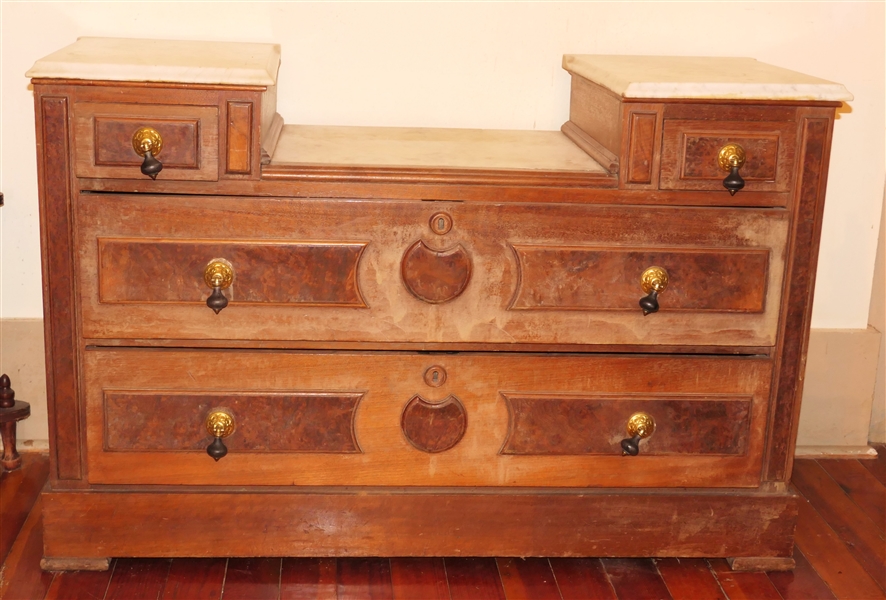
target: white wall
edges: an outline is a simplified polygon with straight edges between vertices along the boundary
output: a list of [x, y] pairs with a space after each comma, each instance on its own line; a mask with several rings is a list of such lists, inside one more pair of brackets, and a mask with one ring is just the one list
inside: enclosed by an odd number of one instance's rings
[[567, 119], [569, 78], [558, 66], [563, 53], [603, 53], [749, 56], [845, 84], [855, 96], [836, 123], [813, 325], [822, 328], [865, 328], [867, 320], [884, 177], [884, 3], [760, 3], [454, 4], [64, 3], [0, 3], [2, 66], [2, 104], [0, 108], [0, 188], [6, 195], [6, 206], [0, 210], [0, 318], [35, 318], [42, 317], [32, 95], [23, 74], [35, 60], [85, 35], [277, 42], [283, 46], [278, 109], [288, 123], [402, 125], [536, 129], [557, 129]]

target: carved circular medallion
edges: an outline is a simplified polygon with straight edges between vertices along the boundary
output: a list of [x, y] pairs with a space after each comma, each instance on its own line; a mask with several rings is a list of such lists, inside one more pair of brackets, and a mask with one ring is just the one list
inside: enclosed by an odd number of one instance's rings
[[441, 402], [432, 403], [416, 394], [407, 404], [403, 411], [401, 418], [401, 427], [406, 438], [416, 449], [429, 453], [438, 453], [454, 447], [462, 438], [466, 430], [467, 422], [466, 412], [460, 401], [454, 396], [450, 395]]
[[459, 244], [452, 248], [441, 251], [433, 250], [419, 240], [405, 251], [401, 264], [401, 276], [406, 287], [415, 297], [425, 302], [435, 304], [447, 302], [461, 295], [470, 281], [472, 269], [471, 259], [463, 246]]

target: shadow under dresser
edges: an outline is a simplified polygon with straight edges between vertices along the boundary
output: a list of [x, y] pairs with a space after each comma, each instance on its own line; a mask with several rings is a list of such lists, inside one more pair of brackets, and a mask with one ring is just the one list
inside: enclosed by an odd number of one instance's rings
[[632, 556], [727, 557], [735, 569], [791, 569], [797, 501], [789, 488], [833, 121], [839, 102], [852, 98], [842, 86], [747, 59], [567, 55], [562, 63], [573, 79], [569, 120], [556, 132], [284, 125], [275, 105], [280, 49], [275, 45], [83, 38], [32, 67], [37, 128], [51, 453], [51, 479], [44, 493], [44, 569], [102, 569], [115, 556]]

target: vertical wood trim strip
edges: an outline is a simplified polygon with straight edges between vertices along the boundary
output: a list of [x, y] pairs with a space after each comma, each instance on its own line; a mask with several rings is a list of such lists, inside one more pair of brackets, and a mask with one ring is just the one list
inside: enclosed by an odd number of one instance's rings
[[[38, 137], [37, 144], [43, 269], [44, 325], [47, 361], [47, 390], [50, 437], [54, 442], [51, 454], [51, 478], [75, 480], [82, 477], [80, 442], [81, 423], [79, 402], [78, 357], [76, 326], [72, 226], [72, 196], [70, 180], [69, 109], [67, 96], [44, 96], [38, 91], [37, 99]], [[59, 415], [64, 415], [66, 421], [58, 422]]]
[[226, 172], [230, 174], [247, 174], [251, 173], [252, 155], [252, 120], [253, 104], [248, 102], [227, 101], [227, 159]]
[[794, 181], [794, 193], [790, 248], [792, 252], [788, 258], [783, 306], [780, 318], [780, 349], [775, 381], [773, 387], [776, 391], [770, 419], [768, 452], [764, 464], [763, 480], [785, 481], [790, 478], [804, 379], [814, 287], [818, 256], [833, 121], [835, 108], [808, 108], [797, 111], [801, 120], [797, 174]]
[[648, 184], [652, 182], [653, 165], [655, 150], [655, 134], [657, 115], [653, 113], [630, 112], [630, 137], [628, 175], [627, 183]]

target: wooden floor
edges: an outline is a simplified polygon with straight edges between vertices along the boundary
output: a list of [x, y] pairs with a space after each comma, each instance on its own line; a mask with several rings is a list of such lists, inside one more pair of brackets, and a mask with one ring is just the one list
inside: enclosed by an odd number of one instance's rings
[[435, 559], [116, 559], [107, 572], [43, 573], [39, 568], [42, 547], [40, 491], [47, 477], [48, 461], [44, 455], [26, 454], [23, 470], [0, 475], [0, 597], [7, 599], [213, 599], [402, 598], [406, 599], [449, 598], [453, 600], [490, 598], [577, 599], [760, 599], [810, 600], [824, 598], [870, 600], [883, 597], [886, 586], [886, 486], [886, 447], [880, 446], [878, 460], [797, 460], [793, 483], [806, 500], [801, 505], [795, 554], [797, 568], [791, 573], [732, 573], [724, 560], [682, 559], [565, 559], [457, 558]]

